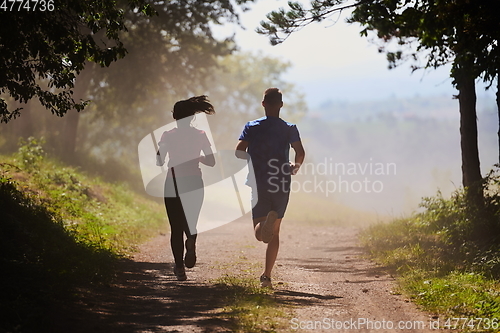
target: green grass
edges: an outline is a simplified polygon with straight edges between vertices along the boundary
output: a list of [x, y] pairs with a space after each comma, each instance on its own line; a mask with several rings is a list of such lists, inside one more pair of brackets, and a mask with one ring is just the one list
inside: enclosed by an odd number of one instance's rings
[[427, 279], [428, 275], [422, 272], [414, 272], [411, 275], [407, 274], [404, 277], [404, 283], [409, 291], [416, 296], [417, 303], [425, 305], [430, 311], [443, 314], [448, 317], [459, 317], [500, 319], [500, 299], [498, 282], [484, 277], [482, 274], [454, 271], [447, 274], [442, 277], [435, 277]]
[[478, 208], [467, 203], [466, 194], [459, 190], [451, 199], [443, 199], [440, 194], [432, 198], [425, 198], [422, 203], [423, 211], [408, 218], [397, 219], [389, 223], [382, 223], [367, 228], [362, 235], [362, 241], [376, 261], [383, 264], [397, 274], [401, 291], [410, 297], [424, 309], [439, 316], [441, 328], [456, 328], [477, 332], [497, 332], [500, 327], [500, 247], [498, 241], [498, 229], [500, 225], [500, 205], [497, 174], [493, 173], [486, 178], [484, 205]]
[[[222, 288], [223, 292], [221, 294], [224, 299], [225, 306], [218, 311], [216, 315], [225, 320], [229, 319], [230, 327], [233, 332], [245, 333], [272, 332], [285, 331], [289, 326], [289, 322], [293, 310], [290, 305], [286, 304], [274, 295], [273, 289], [260, 287], [260, 283], [257, 278], [262, 270], [262, 264], [248, 259], [247, 255], [241, 254], [236, 254], [232, 260], [228, 262], [218, 263], [216, 269], [222, 272], [221, 276], [211, 282]], [[253, 245], [245, 245], [248, 247], [253, 247]]]
[[166, 227], [165, 213], [163, 205], [135, 193], [125, 183], [111, 184], [94, 177], [90, 177], [76, 168], [63, 165], [56, 161], [45, 158], [39, 142], [33, 140], [21, 146], [19, 153], [13, 156], [3, 156], [0, 171], [5, 177], [13, 180], [22, 191], [30, 194], [37, 203], [44, 206], [47, 210], [61, 218], [62, 222], [67, 229], [73, 230], [80, 240], [87, 242], [104, 249], [109, 249], [118, 254], [127, 254], [138, 244], [160, 231], [164, 231]]
[[228, 305], [221, 309], [218, 315], [224, 318], [229, 318], [232, 324], [232, 331], [245, 333], [270, 332], [275, 332], [286, 327], [286, 320], [289, 316], [286, 308], [276, 300], [271, 289], [267, 288], [261, 288], [257, 280], [253, 277], [242, 275], [225, 275], [213, 281], [213, 283], [224, 288], [225, 301]]
[[[375, 260], [394, 270], [397, 276], [400, 290], [425, 310], [441, 317], [441, 327], [448, 320], [455, 318], [481, 318], [500, 322], [500, 285], [497, 279], [481, 271], [476, 271], [466, 264], [454, 257], [448, 245], [443, 243], [438, 236], [417, 232], [407, 224], [400, 220], [390, 224], [374, 226], [364, 233], [364, 241]], [[476, 327], [471, 331], [480, 332], [496, 332], [496, 329], [487, 329], [481, 330]], [[449, 326], [443, 328], [454, 328], [448, 321]]]
[[77, 288], [106, 283], [113, 277], [115, 264], [119, 258], [130, 253], [139, 243], [165, 229], [165, 214], [162, 206], [130, 191], [124, 184], [111, 184], [89, 177], [75, 168], [68, 167], [46, 158], [39, 142], [31, 140], [22, 144], [18, 153], [12, 156], [1, 156], [0, 173], [0, 259], [2, 270], [0, 277], [0, 331], [38, 331], [49, 320], [50, 309], [61, 302], [71, 301], [77, 292]]

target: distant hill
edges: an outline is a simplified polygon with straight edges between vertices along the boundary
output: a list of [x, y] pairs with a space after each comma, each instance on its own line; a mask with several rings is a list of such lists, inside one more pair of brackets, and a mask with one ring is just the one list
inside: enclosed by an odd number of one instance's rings
[[[393, 98], [380, 100], [353, 102], [339, 101], [329, 100], [310, 110], [309, 117], [317, 117], [331, 121], [339, 121], [370, 120], [381, 115], [390, 115], [397, 118], [421, 118], [444, 119], [458, 119], [458, 100], [454, 99], [448, 95], [440, 95], [438, 96], [417, 96], [410, 98]], [[491, 96], [478, 94], [478, 113], [496, 113], [496, 102]]]

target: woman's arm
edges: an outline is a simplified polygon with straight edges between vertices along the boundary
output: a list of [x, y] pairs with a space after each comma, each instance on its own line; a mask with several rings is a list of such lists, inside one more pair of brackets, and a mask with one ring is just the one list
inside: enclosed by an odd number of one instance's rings
[[200, 162], [208, 166], [212, 167], [216, 164], [213, 152], [210, 146], [208, 146], [204, 148], [203, 149], [204, 156], [200, 156], [199, 159]]
[[165, 144], [163, 143], [165, 142], [160, 141], [158, 145], [159, 146], [157, 151], [156, 158], [156, 165], [159, 166], [163, 166], [165, 162], [165, 160], [167, 153], [167, 149]]

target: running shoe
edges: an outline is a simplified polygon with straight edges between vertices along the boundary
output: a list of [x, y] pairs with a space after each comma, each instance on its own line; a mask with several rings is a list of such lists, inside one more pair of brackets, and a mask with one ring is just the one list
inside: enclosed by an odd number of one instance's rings
[[184, 260], [185, 265], [187, 268], [191, 268], [195, 266], [196, 262], [196, 254], [195, 250], [196, 246], [195, 243], [195, 239], [191, 238], [187, 238], [185, 243], [186, 251], [185, 257]]
[[276, 221], [278, 217], [278, 215], [276, 211], [270, 211], [267, 216], [266, 220], [263, 222], [261, 222], [261, 234], [262, 240], [264, 243], [268, 243], [272, 240], [274, 233], [274, 226]]
[[177, 278], [178, 281], [183, 281], [187, 280], [187, 278], [184, 267], [178, 268], [176, 265], [174, 268], [174, 274]]
[[268, 287], [272, 288], [272, 285], [271, 278], [267, 276], [263, 275], [261, 275], [260, 278], [261, 287]]

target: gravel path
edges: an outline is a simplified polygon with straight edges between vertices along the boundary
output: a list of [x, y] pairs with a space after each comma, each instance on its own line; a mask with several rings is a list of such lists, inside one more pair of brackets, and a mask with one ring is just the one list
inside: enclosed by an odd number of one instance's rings
[[[221, 289], [212, 280], [226, 274], [236, 274], [235, 267], [246, 265], [260, 272], [264, 258], [265, 245], [256, 241], [253, 237], [250, 216], [245, 216], [237, 221], [199, 235], [197, 248], [198, 262], [196, 267], [187, 271], [189, 281], [177, 282], [171, 273], [172, 269], [168, 235], [161, 235], [144, 245], [133, 259], [124, 263], [117, 283], [87, 295], [73, 308], [67, 309], [67, 314], [50, 324], [54, 332], [228, 332], [228, 323], [214, 315], [223, 305], [220, 295]], [[292, 304], [289, 327], [279, 332], [437, 332], [429, 325], [435, 320], [421, 312], [409, 301], [395, 292], [395, 280], [381, 268], [362, 257], [362, 251], [357, 242], [358, 228], [330, 226], [313, 227], [290, 222], [285, 219], [282, 224], [281, 246], [273, 279], [275, 296], [282, 304]]]

